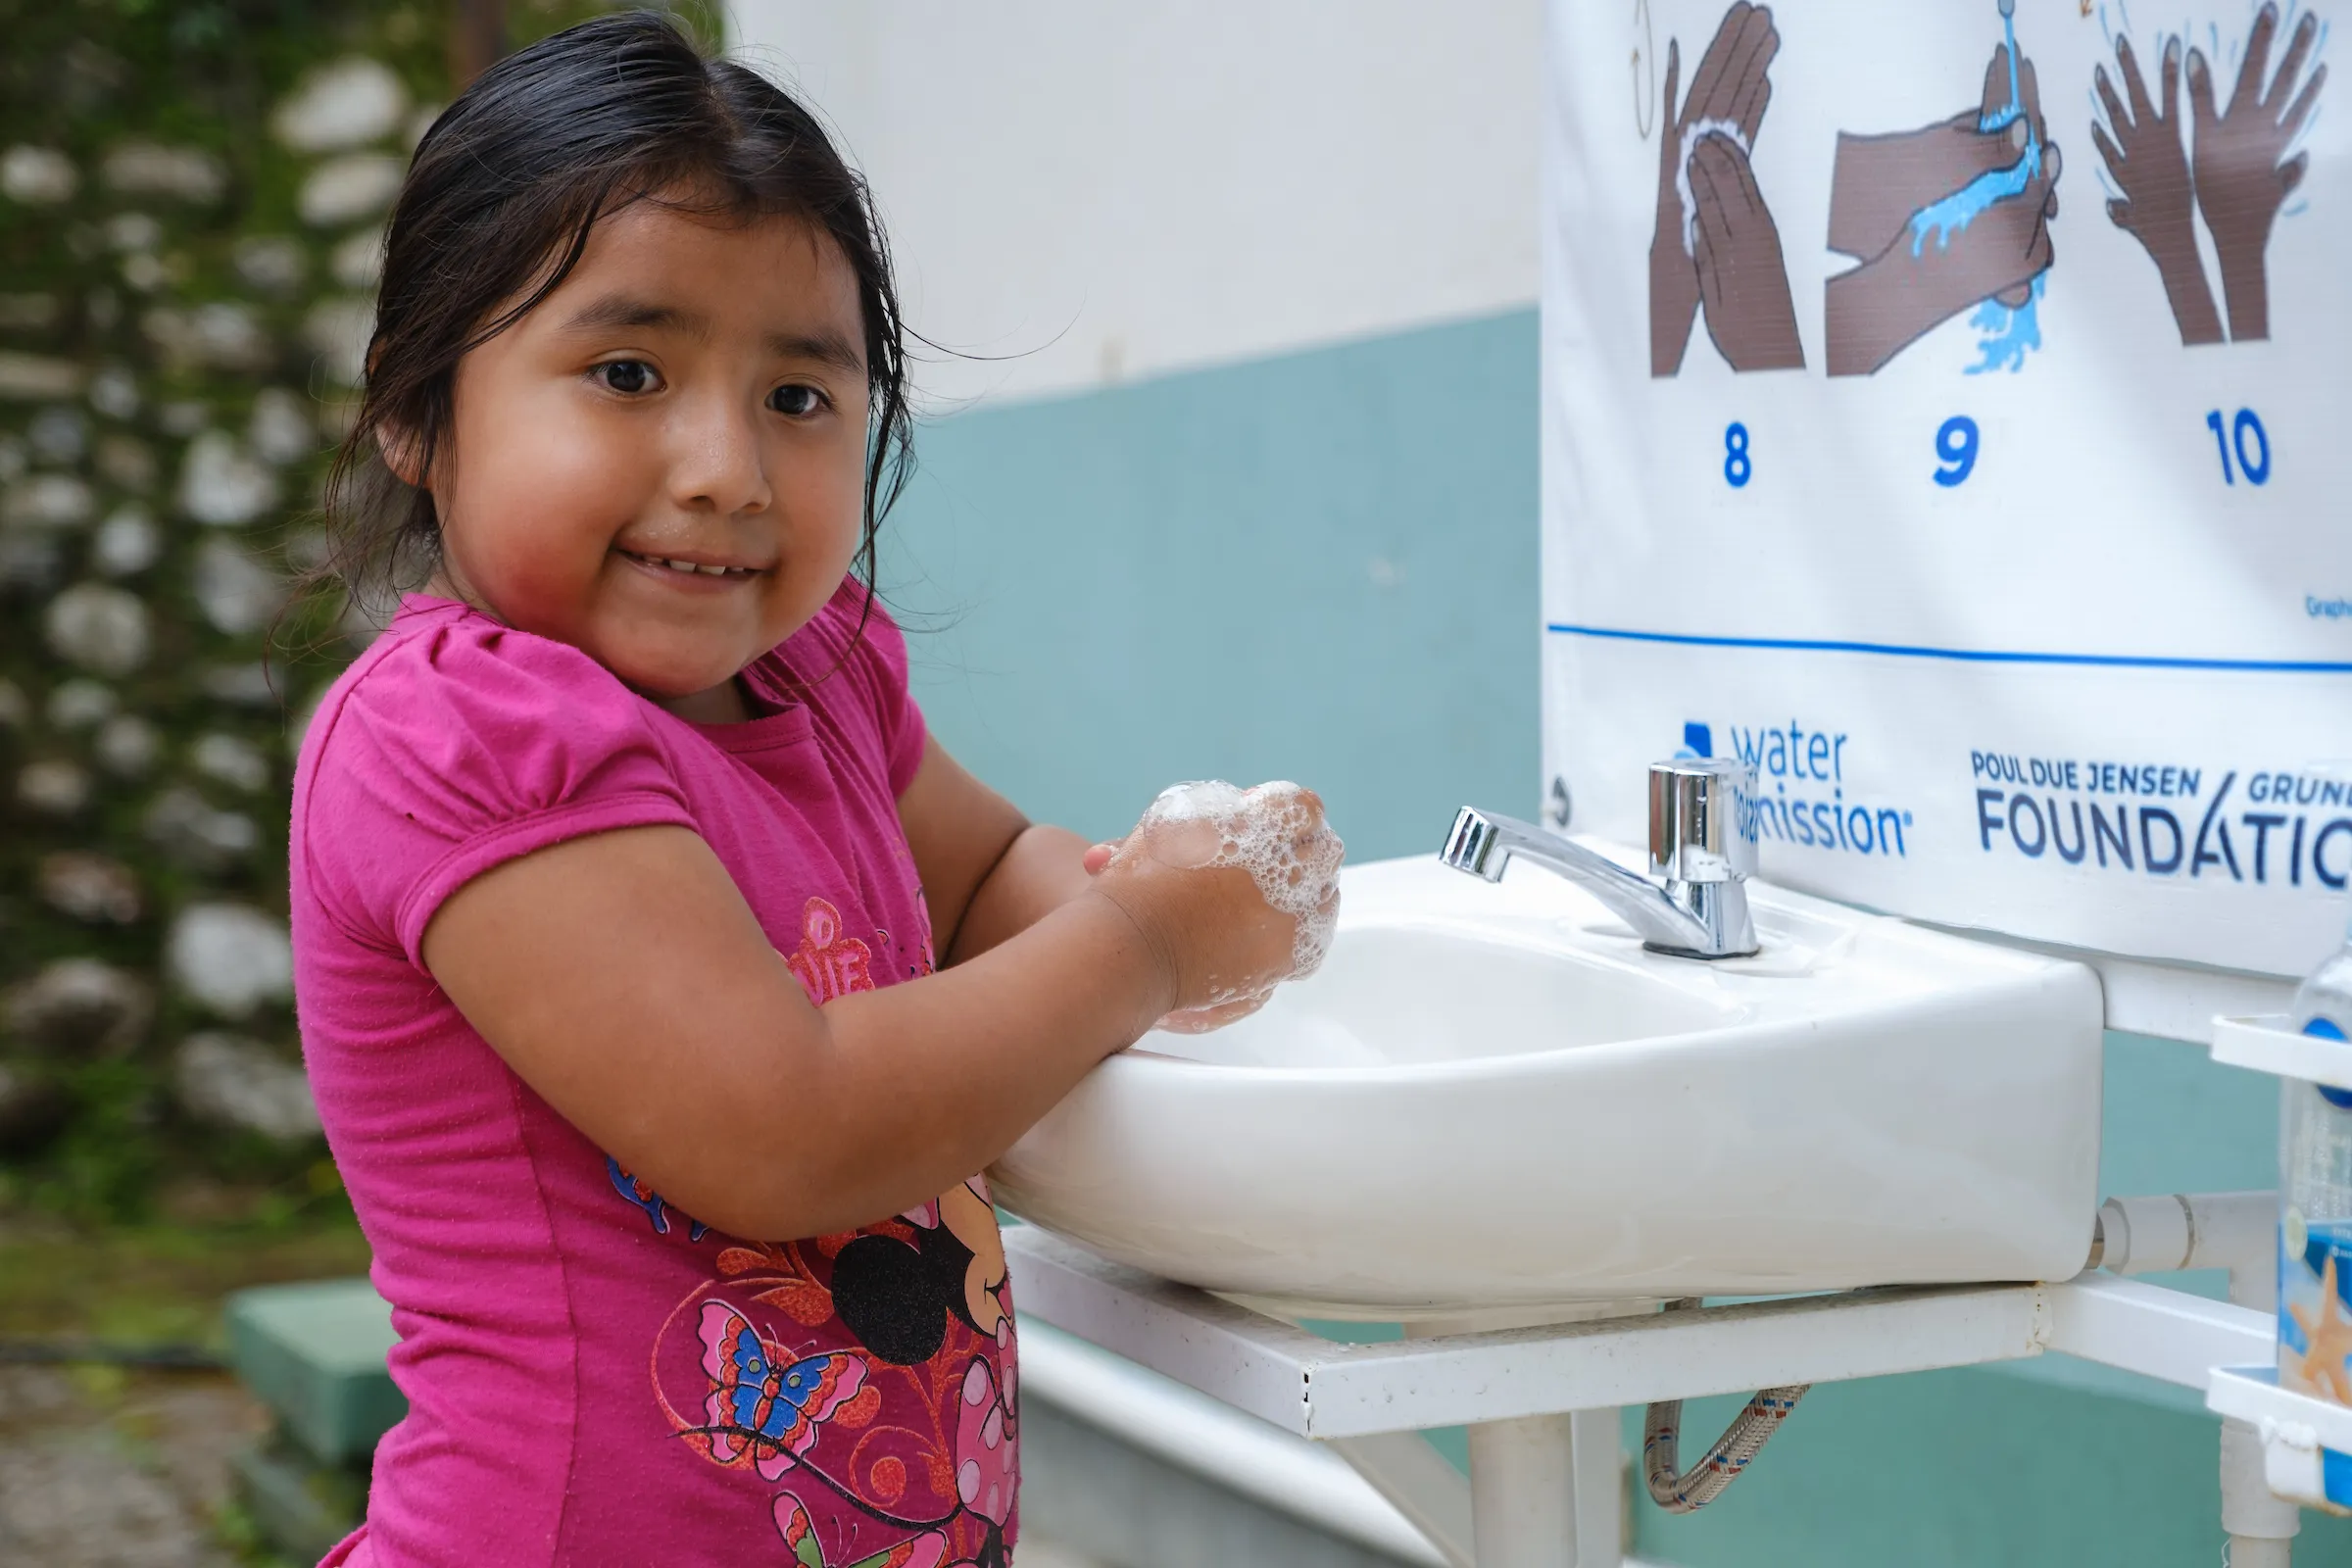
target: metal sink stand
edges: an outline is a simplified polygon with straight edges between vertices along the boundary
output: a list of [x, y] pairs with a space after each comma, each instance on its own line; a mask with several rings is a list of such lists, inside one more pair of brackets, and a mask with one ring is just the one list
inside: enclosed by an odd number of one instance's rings
[[[1005, 1233], [1018, 1310], [1298, 1435], [1332, 1445], [1458, 1568], [1618, 1568], [1623, 1531], [1617, 1410], [1628, 1405], [2065, 1353], [2203, 1392], [2214, 1367], [2262, 1363], [2274, 1354], [2273, 1319], [2265, 1313], [2095, 1272], [2069, 1283], [1879, 1289], [1642, 1316], [1365, 1345], [1336, 1343], [1208, 1294], [1118, 1265], [1033, 1226]], [[1467, 1483], [1415, 1433], [1458, 1425], [1470, 1428], [1472, 1473]]]

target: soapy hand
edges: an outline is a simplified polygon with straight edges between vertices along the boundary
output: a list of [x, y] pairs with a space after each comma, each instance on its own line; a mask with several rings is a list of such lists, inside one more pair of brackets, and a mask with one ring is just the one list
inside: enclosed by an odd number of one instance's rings
[[1256, 1011], [1281, 982], [1313, 973], [1328, 949], [1339, 907], [1338, 876], [1345, 846], [1324, 820], [1321, 801], [1313, 792], [1284, 781], [1244, 790], [1220, 781], [1181, 784], [1162, 793], [1125, 839], [1089, 850], [1085, 862], [1101, 893], [1117, 903], [1153, 944], [1170, 970], [1175, 1005], [1157, 1027], [1183, 1033], [1206, 1032]]

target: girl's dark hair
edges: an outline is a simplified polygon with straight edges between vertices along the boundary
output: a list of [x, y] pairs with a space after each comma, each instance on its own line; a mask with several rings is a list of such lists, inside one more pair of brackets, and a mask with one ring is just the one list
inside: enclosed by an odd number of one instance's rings
[[420, 582], [438, 561], [440, 527], [429, 493], [393, 475], [379, 450], [392, 437], [416, 445], [424, 473], [449, 449], [455, 369], [464, 355], [515, 323], [570, 275], [599, 219], [645, 198], [723, 220], [796, 217], [833, 239], [855, 274], [862, 312], [870, 415], [858, 573], [871, 588], [877, 528], [905, 485], [911, 462], [911, 419], [905, 381], [904, 330], [882, 228], [863, 179], [844, 162], [811, 113], [779, 87], [744, 66], [705, 58], [667, 18], [646, 11], [593, 19], [522, 50], [488, 69], [437, 120], [418, 146], [390, 220], [364, 397], [325, 487], [329, 550], [316, 577], [339, 581], [365, 605]]

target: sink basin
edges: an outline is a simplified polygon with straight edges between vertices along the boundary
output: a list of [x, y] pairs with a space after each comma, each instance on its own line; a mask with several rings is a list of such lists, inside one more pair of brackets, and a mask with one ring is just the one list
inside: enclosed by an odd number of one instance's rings
[[1881, 1284], [2068, 1279], [2085, 1263], [2096, 1206], [2102, 1011], [2098, 981], [2084, 966], [1981, 944], [1751, 882], [1761, 953], [1714, 963], [1651, 955], [1588, 895], [1529, 864], [1490, 886], [1427, 858], [1348, 867], [1338, 938], [1323, 969], [1235, 1027], [1200, 1037], [1155, 1033], [1099, 1067], [1003, 1157], [991, 1174], [1005, 1207], [1112, 1258], [1291, 1317], [1541, 1321], [1541, 1308], [1691, 1296], [1789, 1294]]

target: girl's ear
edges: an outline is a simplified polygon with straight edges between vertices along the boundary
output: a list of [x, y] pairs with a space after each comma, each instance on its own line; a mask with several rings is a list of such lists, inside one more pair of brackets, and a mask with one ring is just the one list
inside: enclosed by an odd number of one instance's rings
[[388, 469], [403, 482], [414, 488], [423, 488], [425, 479], [425, 455], [422, 439], [407, 426], [387, 422], [379, 427], [376, 438], [378, 451]]
[[[400, 480], [413, 488], [424, 488], [426, 462], [425, 444], [417, 432], [403, 422], [386, 418], [377, 423], [375, 436], [378, 452], [387, 467]], [[370, 343], [367, 359], [367, 375], [372, 384], [386, 344], [378, 337]]]

